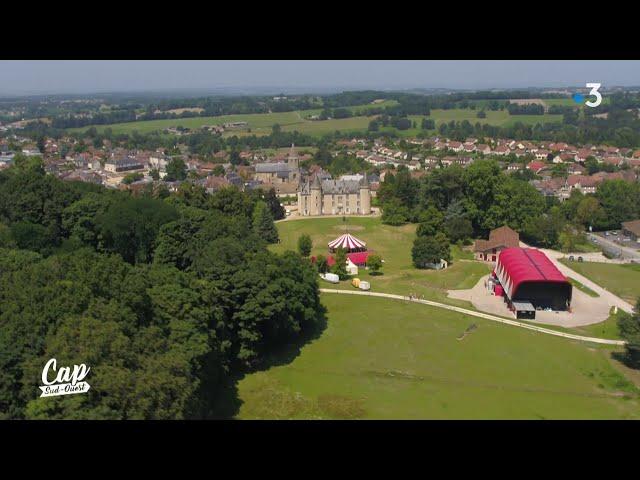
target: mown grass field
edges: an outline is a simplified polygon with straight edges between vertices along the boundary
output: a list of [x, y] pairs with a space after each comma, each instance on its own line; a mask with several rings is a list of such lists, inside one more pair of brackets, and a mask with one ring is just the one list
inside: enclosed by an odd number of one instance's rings
[[[314, 136], [320, 136], [337, 131], [356, 134], [366, 131], [373, 116], [359, 116], [343, 119], [333, 119], [321, 121], [310, 121], [307, 117], [321, 113], [321, 109], [299, 111], [258, 114], [245, 114], [210, 117], [197, 117], [178, 119], [151, 120], [95, 126], [99, 133], [110, 127], [115, 134], [130, 134], [134, 131], [143, 134], [179, 126], [194, 129], [198, 129], [205, 125], [218, 125], [231, 122], [242, 121], [248, 122], [248, 129], [229, 130], [223, 134], [227, 136], [266, 135], [270, 133], [273, 125], [277, 123], [281, 126], [283, 131], [297, 131]], [[429, 118], [435, 120], [436, 129], [443, 123], [467, 120], [473, 124], [478, 123], [505, 126], [518, 122], [533, 125], [537, 123], [561, 122], [562, 115], [530, 115], [510, 116], [507, 111], [486, 111], [487, 119], [477, 119], [477, 110], [465, 109], [452, 109], [450, 110], [432, 110]], [[423, 116], [414, 115], [409, 117], [416, 123], [416, 128], [398, 131], [392, 127], [382, 127], [382, 131], [393, 131], [402, 136], [414, 136], [421, 132], [420, 126]], [[392, 100], [375, 106], [370, 104], [348, 107], [355, 112], [361, 112], [372, 108], [394, 104]], [[67, 129], [71, 132], [82, 132], [91, 127], [90, 126]]]
[[565, 259], [560, 260], [574, 270], [627, 301], [634, 306], [640, 296], [640, 265], [636, 264], [615, 264], [595, 262], [570, 262]]
[[[248, 375], [238, 383], [238, 392], [242, 403], [236, 418], [246, 419], [640, 419], [640, 404], [637, 389], [610, 358], [611, 350], [562, 339], [430, 307], [387, 299], [322, 294], [322, 300], [328, 310], [328, 326], [321, 336], [303, 347], [298, 356], [270, 369]], [[472, 323], [477, 327], [459, 340]]]
[[[416, 225], [412, 224], [396, 227], [382, 224], [379, 217], [347, 217], [346, 226], [341, 217], [318, 218], [283, 221], [277, 223], [281, 243], [272, 246], [273, 251], [296, 250], [299, 236], [306, 233], [311, 236], [313, 243], [312, 255], [328, 255], [327, 243], [345, 232], [345, 228], [356, 237], [366, 242], [369, 249], [380, 255], [384, 261], [381, 275], [372, 275], [361, 267], [357, 278], [371, 282], [371, 290], [404, 295], [423, 295], [428, 299], [469, 307], [470, 303], [448, 298], [446, 293], [448, 289], [465, 289], [473, 287], [481, 277], [489, 272], [489, 267], [484, 263], [467, 260], [472, 256], [455, 246], [452, 251], [454, 259], [450, 267], [443, 271], [419, 270], [412, 266], [411, 250], [415, 236]], [[339, 283], [338, 288], [353, 289], [348, 280]], [[327, 288], [337, 288], [331, 284], [326, 283]]]

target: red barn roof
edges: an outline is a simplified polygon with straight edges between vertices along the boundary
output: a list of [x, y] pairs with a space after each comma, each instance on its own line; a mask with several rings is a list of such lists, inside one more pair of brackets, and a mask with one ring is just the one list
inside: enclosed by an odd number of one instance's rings
[[505, 289], [509, 298], [513, 298], [521, 284], [525, 282], [567, 284], [568, 280], [549, 259], [544, 253], [537, 249], [523, 248], [507, 248], [500, 253], [496, 268], [496, 275]]

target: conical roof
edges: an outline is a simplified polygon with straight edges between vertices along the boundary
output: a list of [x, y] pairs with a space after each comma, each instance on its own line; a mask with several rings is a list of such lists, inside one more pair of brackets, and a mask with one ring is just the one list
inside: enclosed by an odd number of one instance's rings
[[366, 249], [366, 243], [360, 240], [349, 233], [345, 233], [331, 242], [328, 243], [328, 247], [331, 249], [343, 248], [349, 251], [354, 250], [362, 249]]

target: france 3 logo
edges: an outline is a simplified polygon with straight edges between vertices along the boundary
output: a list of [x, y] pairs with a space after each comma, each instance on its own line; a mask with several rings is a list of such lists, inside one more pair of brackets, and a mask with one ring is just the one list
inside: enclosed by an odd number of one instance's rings
[[578, 104], [585, 104], [586, 106], [594, 108], [599, 106], [602, 101], [602, 94], [598, 91], [601, 86], [601, 83], [586, 83], [586, 88], [591, 88], [591, 89], [588, 95], [595, 97], [595, 101], [585, 101], [585, 96], [580, 93], [575, 93], [573, 96], [573, 100]]

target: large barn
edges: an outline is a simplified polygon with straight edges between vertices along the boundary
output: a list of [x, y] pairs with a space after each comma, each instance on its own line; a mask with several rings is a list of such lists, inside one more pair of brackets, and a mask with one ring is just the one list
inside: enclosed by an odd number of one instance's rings
[[531, 314], [531, 307], [556, 310], [569, 310], [572, 297], [572, 285], [543, 252], [536, 249], [526, 248], [507, 248], [500, 253], [495, 271], [495, 275], [504, 289], [504, 293], [507, 301], [519, 317], [535, 316], [535, 310]]

